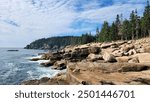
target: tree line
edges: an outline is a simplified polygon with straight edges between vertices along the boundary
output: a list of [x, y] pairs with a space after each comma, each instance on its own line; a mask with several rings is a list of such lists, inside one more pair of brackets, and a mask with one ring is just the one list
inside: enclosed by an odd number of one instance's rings
[[116, 19], [110, 26], [109, 23], [106, 21], [104, 21], [103, 25], [101, 30], [100, 31], [97, 27], [96, 34], [96, 39], [97, 37], [96, 41], [101, 42], [107, 41], [124, 40], [129, 40], [133, 39], [131, 40], [138, 39], [144, 37], [150, 36], [150, 6], [149, 1], [147, 1], [147, 5], [146, 5], [143, 13], [143, 17], [138, 16], [138, 12], [137, 9], [132, 11], [130, 14], [130, 15], [129, 19], [123, 19], [123, 14], [118, 15], [117, 14]]

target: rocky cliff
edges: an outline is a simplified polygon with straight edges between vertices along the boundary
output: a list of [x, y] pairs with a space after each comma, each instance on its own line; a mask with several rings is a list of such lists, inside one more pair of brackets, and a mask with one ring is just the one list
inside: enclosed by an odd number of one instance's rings
[[125, 41], [121, 41], [102, 43], [91, 43], [83, 45], [77, 46], [70, 46], [66, 47], [63, 49], [56, 52], [51, 52], [43, 54], [41, 58], [34, 59], [30, 59], [33, 61], [45, 59], [48, 59], [49, 61], [45, 63], [41, 63], [41, 65], [47, 67], [52, 66], [50, 67], [56, 70], [60, 70], [67, 69], [66, 73], [61, 73], [56, 76], [53, 78], [43, 78], [39, 80], [31, 80], [23, 82], [22, 84], [27, 84], [25, 85], [31, 84], [62, 85], [69, 85], [67, 84], [76, 85], [80, 84], [85, 85], [107, 85], [105, 84], [112, 85], [149, 85], [150, 83], [150, 38], [142, 38], [144, 39]]

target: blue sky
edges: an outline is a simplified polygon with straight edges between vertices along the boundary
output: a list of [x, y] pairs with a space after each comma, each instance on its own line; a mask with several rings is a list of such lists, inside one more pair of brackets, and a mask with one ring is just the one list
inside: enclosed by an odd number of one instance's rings
[[131, 11], [137, 9], [139, 15], [142, 15], [143, 10], [147, 0], [0, 0], [0, 47], [23, 47], [33, 41], [40, 38], [55, 36], [74, 35], [80, 35], [83, 33], [88, 32], [92, 32], [94, 35], [96, 27], [101, 27], [102, 23], [106, 20], [110, 22], [114, 21], [117, 14], [121, 14], [122, 13], [124, 18], [128, 18]]

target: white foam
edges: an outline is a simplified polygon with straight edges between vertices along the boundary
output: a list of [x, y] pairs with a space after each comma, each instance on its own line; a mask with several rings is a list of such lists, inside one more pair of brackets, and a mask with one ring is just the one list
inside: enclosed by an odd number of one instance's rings
[[50, 68], [44, 68], [38, 67], [38, 72], [41, 73], [39, 77], [39, 79], [43, 77], [51, 77], [49, 78], [53, 77], [61, 71], [57, 70], [53, 70]]
[[35, 62], [38, 62], [40, 65], [40, 63], [44, 63], [50, 61], [48, 60], [39, 60]]
[[33, 75], [33, 71], [27, 71], [27, 73], [29, 76], [28, 80], [29, 79], [34, 79]]
[[35, 58], [41, 58], [43, 56], [41, 55], [37, 55], [39, 56], [29, 57], [25, 57], [25, 59], [30, 59], [28, 60]]

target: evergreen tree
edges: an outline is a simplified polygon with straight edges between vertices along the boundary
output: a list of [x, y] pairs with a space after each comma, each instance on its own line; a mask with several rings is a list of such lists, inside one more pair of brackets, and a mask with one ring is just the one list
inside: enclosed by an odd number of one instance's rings
[[117, 27], [114, 22], [113, 22], [111, 26], [110, 27], [110, 33], [109, 31], [111, 41], [113, 41], [118, 40], [117, 29]]
[[116, 29], [117, 35], [119, 32], [119, 31], [121, 23], [119, 14], [117, 14], [115, 24], [117, 28]]
[[146, 6], [143, 14], [142, 23], [142, 27], [145, 34], [144, 33], [145, 36], [149, 35], [150, 37], [150, 5], [148, 0], [147, 2], [147, 6]]
[[123, 37], [126, 41], [127, 40], [131, 39], [131, 30], [130, 23], [126, 18], [123, 22], [123, 26], [122, 24], [123, 30], [122, 29], [123, 33]]
[[95, 34], [96, 40], [97, 42], [98, 40], [98, 38], [100, 34], [100, 31], [98, 27], [97, 26], [96, 32], [96, 36]]
[[98, 39], [98, 41], [102, 42], [106, 41], [110, 41], [109, 32], [109, 26], [107, 21], [104, 21], [104, 23], [101, 30], [100, 35]]
[[137, 40], [140, 36], [141, 31], [140, 33], [141, 28], [140, 23], [140, 18], [137, 14], [137, 8], [135, 11], [135, 15], [136, 19], [135, 17], [136, 21], [135, 19], [136, 24], [135, 22], [136, 25], [135, 30], [136, 38]]
[[123, 35], [124, 37], [123, 32], [123, 25], [122, 27], [123, 23], [123, 15], [121, 13], [120, 18], [120, 23], [118, 29], [118, 35], [121, 41], [122, 39], [123, 41]]
[[132, 11], [132, 13], [130, 15], [130, 22], [131, 28], [132, 40], [135, 39], [135, 34], [136, 30], [135, 32], [136, 24], [136, 16], [134, 11]]

